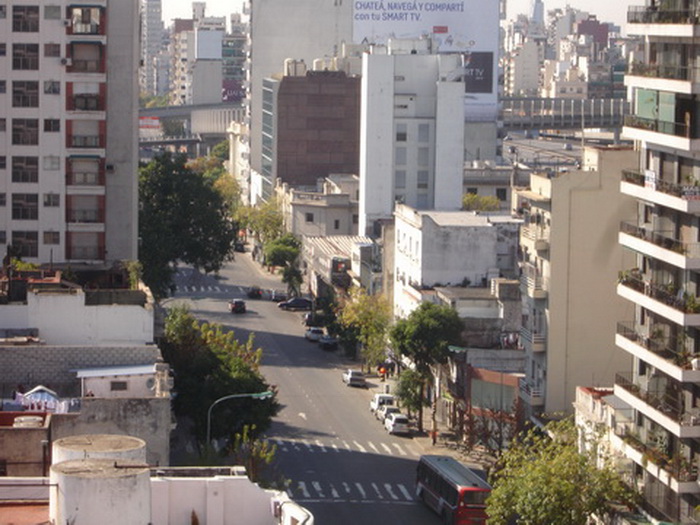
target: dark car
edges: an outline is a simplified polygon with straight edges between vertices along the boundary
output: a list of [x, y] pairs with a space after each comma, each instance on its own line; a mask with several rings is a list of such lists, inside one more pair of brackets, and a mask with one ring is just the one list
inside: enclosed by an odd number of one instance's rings
[[287, 295], [284, 291], [271, 289], [270, 292], [270, 300], [279, 302], [282, 301], [286, 301], [287, 299]]
[[312, 307], [312, 301], [308, 299], [299, 297], [296, 297], [285, 301], [278, 303], [278, 307], [284, 310], [310, 310]]
[[255, 299], [260, 299], [262, 296], [262, 289], [258, 286], [251, 286], [248, 290], [247, 294], [248, 298]]
[[329, 351], [336, 350], [338, 346], [338, 340], [336, 337], [329, 335], [323, 335], [319, 340], [319, 345], [321, 349]]
[[235, 299], [228, 302], [228, 307], [230, 312], [234, 314], [237, 313], [246, 313], [246, 302], [240, 299]]

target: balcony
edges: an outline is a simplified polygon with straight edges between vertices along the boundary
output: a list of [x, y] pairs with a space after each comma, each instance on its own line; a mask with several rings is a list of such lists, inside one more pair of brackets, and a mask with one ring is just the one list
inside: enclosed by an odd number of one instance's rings
[[103, 136], [99, 135], [71, 135], [69, 138], [69, 147], [76, 148], [104, 148], [104, 143]]
[[695, 295], [677, 291], [674, 286], [660, 285], [643, 279], [637, 269], [621, 272], [617, 291], [618, 295], [627, 299], [638, 305], [646, 308], [681, 326], [700, 326], [700, 303]]
[[635, 115], [627, 115], [624, 119], [624, 126], [623, 133], [627, 138], [635, 140], [646, 141], [656, 144], [679, 149], [688, 150], [693, 148], [699, 144], [698, 140], [697, 132], [690, 123], [682, 122], [674, 122], [642, 117]]
[[522, 273], [520, 279], [522, 293], [531, 298], [536, 299], [545, 299], [548, 297], [549, 283], [548, 279], [543, 277], [534, 265], [526, 263], [521, 264]]
[[668, 80], [675, 80], [696, 82], [699, 77], [699, 69], [696, 67], [692, 67], [677, 65], [653, 64], [649, 64], [638, 62], [633, 62], [628, 66], [627, 74], [633, 76], [656, 78]]
[[682, 439], [700, 438], [700, 409], [696, 408], [686, 410], [683, 405], [682, 396], [674, 397], [659, 389], [653, 389], [642, 383], [643, 378], [634, 383], [632, 372], [616, 373], [615, 380], [615, 394], [632, 407], [676, 436]]
[[630, 6], [627, 15], [627, 22], [631, 24], [670, 24], [693, 25], [699, 22], [693, 10], [687, 9], [677, 10], [673, 10], [650, 6]]
[[653, 171], [645, 173], [635, 169], [624, 169], [622, 173], [621, 188], [622, 193], [645, 201], [657, 204], [686, 213], [700, 214], [700, 186], [678, 184], [658, 179]]
[[72, 186], [100, 186], [104, 185], [104, 175], [97, 172], [69, 172], [66, 177], [66, 184]]
[[537, 252], [548, 251], [550, 246], [549, 237], [549, 231], [539, 227], [521, 227], [521, 237], [532, 242], [535, 249]]
[[100, 223], [104, 222], [104, 213], [97, 209], [67, 209], [68, 221], [70, 223]]
[[544, 406], [544, 393], [542, 389], [532, 387], [526, 379], [522, 378], [519, 381], [519, 387], [520, 397], [527, 403], [532, 407], [537, 406]]
[[67, 258], [71, 260], [104, 260], [104, 251], [98, 247], [94, 246], [72, 246], [67, 249]]
[[533, 332], [525, 328], [521, 328], [520, 336], [520, 340], [527, 352], [537, 353], [546, 351], [547, 347], [547, 338], [544, 334]]
[[77, 59], [73, 58], [72, 61], [72, 65], [67, 68], [68, 72], [75, 73], [100, 73], [104, 72], [104, 68], [102, 66], [102, 61], [98, 59]]
[[679, 268], [695, 270], [700, 269], [700, 243], [685, 243], [666, 235], [662, 232], [653, 232], [629, 222], [622, 222], [620, 226], [619, 243], [624, 246], [637, 252], [659, 260], [663, 260]]

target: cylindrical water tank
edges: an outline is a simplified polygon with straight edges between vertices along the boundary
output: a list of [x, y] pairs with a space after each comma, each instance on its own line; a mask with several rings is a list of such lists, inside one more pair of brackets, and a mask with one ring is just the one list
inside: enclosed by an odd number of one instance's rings
[[131, 436], [103, 434], [88, 434], [71, 436], [59, 439], [53, 442], [52, 449], [52, 464], [57, 464], [67, 460], [80, 459], [128, 459], [142, 464], [146, 464], [146, 444], [144, 440]]
[[51, 466], [51, 481], [53, 494], [50, 500], [50, 523], [78, 525], [115, 525], [119, 524], [148, 525], [151, 521], [150, 469], [143, 464], [129, 460], [97, 459], [65, 461]]

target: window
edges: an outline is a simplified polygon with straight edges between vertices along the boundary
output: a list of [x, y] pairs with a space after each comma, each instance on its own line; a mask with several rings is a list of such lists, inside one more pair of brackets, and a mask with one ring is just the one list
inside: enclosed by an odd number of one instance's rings
[[13, 32], [39, 32], [39, 6], [13, 6], [12, 28]]
[[506, 188], [497, 188], [496, 191], [496, 196], [499, 200], [500, 201], [506, 201], [507, 199], [507, 192]]
[[48, 43], [44, 45], [44, 57], [61, 57], [61, 48], [60, 44]]
[[404, 170], [396, 170], [395, 173], [395, 188], [398, 189], [405, 189], [406, 185], [406, 171]]
[[407, 140], [407, 125], [405, 124], [397, 124], [396, 129], [396, 141], [399, 142], [406, 142]]
[[24, 44], [20, 43], [18, 44], [13, 44], [13, 62], [12, 66], [13, 70], [39, 70], [39, 44]]
[[60, 233], [55, 231], [47, 231], [43, 233], [43, 243], [46, 245], [56, 245], [60, 244]]
[[7, 165], [6, 156], [2, 155], [4, 156], [0, 156], [0, 169], [6, 169]]
[[39, 83], [36, 81], [13, 81], [12, 86], [12, 107], [39, 107]]
[[0, 5], [0, 19], [6, 19], [7, 15], [7, 7], [4, 5]]
[[47, 94], [60, 94], [60, 82], [58, 81], [50, 80], [48, 81], [44, 81], [44, 93]]
[[44, 6], [44, 19], [50, 19], [56, 20], [61, 18], [61, 7], [56, 5], [54, 6]]
[[357, 225], [359, 222], [359, 218], [357, 214], [353, 214], [352, 219], [352, 221], [353, 225]]
[[126, 381], [111, 381], [110, 384], [110, 390], [113, 391], [125, 391], [129, 388]]
[[430, 128], [429, 124], [419, 124], [418, 127], [418, 142], [424, 143], [429, 142], [429, 136]]
[[395, 148], [395, 164], [400, 165], [406, 165], [407, 153], [407, 149], [404, 147], [399, 147]]
[[308, 223], [313, 223], [314, 221], [314, 214], [309, 212], [305, 213], [305, 221]]
[[38, 183], [38, 157], [12, 156], [12, 182], [19, 183]]
[[44, 119], [44, 132], [59, 132], [60, 130], [60, 120], [58, 119]]
[[426, 170], [419, 170], [417, 173], [417, 189], [428, 189], [429, 185], [429, 172]]
[[337, 218], [335, 221], [334, 219], [334, 228], [335, 230], [339, 230], [340, 226], [340, 222]]
[[468, 187], [466, 193], [468, 194], [477, 195], [478, 193], [478, 189], [475, 187]]
[[2, 94], [6, 93], [6, 81], [4, 80], [0, 80], [0, 94]]
[[0, 244], [6, 244], [7, 242], [6, 232], [4, 230], [0, 230]]
[[20, 257], [38, 257], [38, 231], [12, 231], [12, 245], [19, 250]]
[[15, 220], [38, 220], [38, 194], [29, 194], [19, 193], [12, 195], [12, 218]]
[[43, 195], [43, 203], [44, 207], [60, 207], [60, 195], [55, 193], [48, 193]]
[[53, 171], [61, 169], [61, 160], [59, 156], [44, 156], [43, 159], [43, 169], [49, 171]]
[[6, 193], [0, 193], [0, 206], [6, 206]]
[[38, 139], [39, 135], [38, 130], [38, 119], [12, 119], [12, 145], [38, 145]]
[[[1, 459], [0, 462], [0, 477], [8, 477], [7, 461], [6, 459]], [[4, 234], [4, 231], [0, 233]]]
[[7, 51], [6, 50], [6, 43], [0, 43], [0, 56], [6, 56]]
[[417, 160], [418, 166], [425, 167], [429, 166], [429, 159], [430, 155], [429, 148], [425, 147], [419, 147], [417, 151]]

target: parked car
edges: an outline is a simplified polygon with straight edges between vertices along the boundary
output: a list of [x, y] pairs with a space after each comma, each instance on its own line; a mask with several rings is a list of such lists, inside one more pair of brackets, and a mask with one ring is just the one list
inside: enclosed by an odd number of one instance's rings
[[229, 311], [233, 314], [238, 313], [246, 313], [246, 302], [240, 299], [235, 299], [228, 302], [228, 307]]
[[408, 434], [410, 430], [409, 429], [409, 419], [404, 415], [399, 412], [390, 414], [384, 421], [384, 425], [387, 431], [391, 434]]
[[283, 291], [271, 289], [269, 292], [270, 294], [270, 300], [278, 302], [285, 301], [287, 300], [287, 294]]
[[336, 337], [329, 335], [325, 335], [320, 338], [319, 343], [320, 347], [324, 350], [336, 350], [338, 346], [338, 340]]
[[366, 380], [364, 374], [361, 372], [356, 370], [348, 369], [342, 375], [342, 379], [344, 383], [348, 386], [354, 386], [366, 388], [367, 386]]
[[389, 394], [383, 394], [375, 394], [373, 398], [370, 400], [369, 407], [371, 412], [374, 413], [381, 407], [385, 405], [395, 405], [395, 399], [393, 395]]
[[324, 329], [319, 327], [312, 327], [307, 329], [305, 334], [305, 338], [310, 341], [318, 342], [324, 335]]
[[284, 310], [310, 310], [312, 307], [312, 301], [308, 299], [299, 297], [295, 297], [288, 300], [278, 303], [278, 307]]
[[379, 421], [384, 422], [387, 417], [392, 414], [400, 412], [400, 410], [397, 406], [393, 405], [385, 405], [380, 407], [375, 413], [376, 416]]
[[571, 151], [573, 148], [571, 143], [564, 143], [562, 147], [563, 149], [567, 151]]
[[249, 298], [256, 299], [260, 299], [262, 296], [262, 289], [258, 286], [251, 286], [248, 290], [247, 295]]

